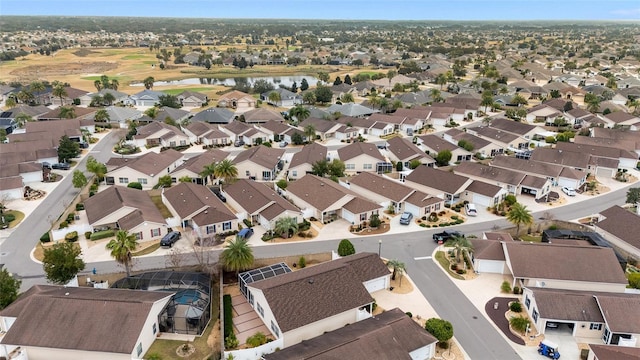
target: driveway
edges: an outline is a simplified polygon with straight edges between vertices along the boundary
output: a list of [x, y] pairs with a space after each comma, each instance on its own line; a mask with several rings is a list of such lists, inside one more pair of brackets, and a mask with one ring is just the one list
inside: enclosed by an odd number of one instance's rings
[[[503, 333], [509, 340], [519, 345], [525, 345], [525, 341], [512, 333], [509, 328], [509, 321], [505, 318], [505, 313], [509, 308], [509, 302], [513, 302], [515, 298], [496, 297], [488, 301], [485, 306], [485, 310], [487, 314], [491, 320]], [[494, 304], [498, 304], [497, 306]]]

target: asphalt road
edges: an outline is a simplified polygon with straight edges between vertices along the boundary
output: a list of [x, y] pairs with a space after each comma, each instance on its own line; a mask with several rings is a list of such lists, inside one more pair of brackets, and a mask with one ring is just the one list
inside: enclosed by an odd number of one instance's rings
[[[358, 252], [364, 251], [377, 252], [380, 245], [382, 257], [397, 259], [405, 263], [407, 272], [439, 316], [452, 322], [457, 339], [471, 359], [519, 359], [521, 358], [466, 297], [438, 267], [439, 265], [429, 259], [415, 259], [431, 255], [436, 246], [430, 237], [436, 230], [424, 230], [398, 235], [383, 235], [368, 237], [359, 237], [352, 240]], [[35, 284], [45, 283], [42, 266], [27, 260], [31, 251], [41, 235], [49, 229], [50, 225], [46, 218], [51, 214], [61, 214], [77, 193], [72, 187], [71, 176], [67, 176], [62, 182], [42, 203], [3, 243], [0, 262], [23, 281], [23, 290]], [[594, 198], [533, 214], [536, 219], [541, 218], [548, 213], [557, 219], [573, 219], [592, 215], [611, 206], [623, 204], [629, 187]], [[308, 254], [335, 250], [340, 239], [322, 241], [311, 241], [303, 243], [272, 244], [254, 247], [254, 255], [258, 258]], [[497, 228], [511, 226], [506, 220], [458, 225], [456, 229], [468, 234], [477, 234]], [[112, 156], [111, 149], [118, 140], [118, 134], [112, 132], [91, 151], [92, 155], [102, 163]], [[160, 256], [137, 258], [133, 266], [135, 270], [148, 270], [168, 267], [168, 257]], [[124, 271], [119, 265], [112, 261], [87, 264], [87, 271], [94, 268], [100, 273], [110, 273]], [[191, 254], [182, 254], [182, 265], [197, 264], [196, 258]], [[209, 262], [213, 263], [217, 261], [220, 249], [209, 252]], [[76, 167], [84, 171], [86, 158]]]

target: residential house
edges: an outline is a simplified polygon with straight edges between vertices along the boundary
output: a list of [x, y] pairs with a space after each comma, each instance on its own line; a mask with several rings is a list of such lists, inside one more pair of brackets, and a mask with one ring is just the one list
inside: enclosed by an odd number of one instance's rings
[[285, 123], [277, 121], [270, 120], [266, 122], [257, 125], [257, 129], [259, 129], [262, 133], [266, 134], [269, 140], [273, 142], [277, 142], [281, 141], [286, 133], [292, 129], [292, 127]]
[[[63, 117], [63, 110], [62, 106], [57, 108], [53, 109], [46, 113], [39, 115], [37, 120], [41, 121], [64, 120], [71, 120], [71, 119]], [[65, 105], [64, 108], [68, 108], [73, 109], [73, 114], [74, 118], [87, 118], [98, 110], [95, 108], [85, 108], [72, 105]]]
[[623, 111], [615, 111], [605, 115], [600, 116], [605, 122], [605, 127], [623, 126], [630, 127], [634, 130], [638, 130], [640, 127], [640, 117]]
[[252, 109], [256, 108], [257, 100], [250, 95], [240, 91], [235, 90], [221, 96], [218, 102], [218, 107], [235, 109], [236, 113], [243, 113]]
[[637, 234], [640, 234], [640, 216], [629, 211], [619, 206], [614, 206], [600, 212], [599, 220], [595, 226], [598, 228], [600, 234], [615, 248], [628, 257], [640, 259], [640, 239]]
[[622, 169], [631, 170], [636, 168], [638, 160], [637, 152], [619, 149], [610, 147], [586, 144], [582, 144], [571, 142], [563, 142], [556, 144], [556, 149], [565, 151], [582, 152], [587, 153], [591, 155], [591, 163], [594, 163], [596, 159], [606, 159], [612, 161], [611, 169], [615, 170]]
[[8, 200], [14, 200], [23, 198], [24, 191], [24, 187], [23, 180], [21, 176], [14, 176], [10, 177], [0, 177], [0, 198]]
[[242, 135], [247, 132], [254, 128], [248, 124], [236, 120], [229, 123], [225, 125], [220, 127], [220, 131], [221, 130], [230, 136], [231, 140], [235, 142], [242, 139]]
[[81, 120], [77, 119], [56, 120], [58, 121], [29, 122], [25, 124], [25, 132], [19, 133], [14, 133], [7, 136], [10, 143], [16, 143], [20, 142], [31, 143], [31, 149], [42, 149], [39, 144], [35, 145], [34, 141], [43, 141], [48, 144], [42, 146], [47, 146], [51, 143], [58, 145], [60, 140], [63, 136], [67, 136], [72, 141], [80, 143], [85, 143], [84, 130], [90, 134], [95, 133], [95, 126], [93, 121], [89, 120]]
[[208, 239], [216, 235], [230, 232], [238, 228], [238, 219], [234, 213], [229, 210], [226, 206], [211, 190], [205, 186], [199, 185], [192, 183], [184, 182], [163, 190], [162, 195], [162, 201], [176, 219], [178, 219], [183, 230], [190, 230], [198, 239]]
[[420, 166], [412, 171], [410, 174], [403, 178], [406, 185], [431, 195], [436, 196], [452, 204], [455, 200], [459, 198], [473, 180], [463, 176], [457, 175], [448, 171], [444, 171], [424, 166]]
[[89, 106], [93, 102], [95, 97], [105, 98], [103, 97], [107, 94], [110, 94], [114, 100], [109, 103], [101, 100], [100, 105], [108, 105], [110, 106], [114, 104], [124, 103], [130, 95], [113, 89], [101, 89], [100, 91], [93, 93], [88, 93], [80, 97], [81, 105], [85, 106]]
[[[71, 105], [81, 100], [79, 99], [89, 93], [83, 90], [67, 86], [64, 87], [65, 93], [62, 97], [54, 96], [52, 92], [49, 95], [49, 103], [56, 106], [60, 106]], [[83, 104], [86, 106], [87, 104]]]
[[140, 124], [147, 124], [155, 122], [168, 123], [174, 123], [178, 124], [182, 123], [191, 116], [190, 112], [180, 109], [170, 108], [172, 107], [163, 106], [157, 110], [154, 118], [149, 117], [148, 115], [144, 115], [136, 120]]
[[585, 153], [569, 151], [565, 151], [549, 148], [542, 148], [538, 147], [532, 151], [530, 159], [536, 161], [553, 164], [557, 164], [562, 166], [581, 171], [585, 171], [589, 169], [590, 155]]
[[301, 209], [305, 218], [313, 217], [324, 223], [341, 217], [352, 224], [359, 224], [369, 220], [372, 215], [377, 215], [382, 208], [379, 204], [375, 203], [357, 195], [356, 193], [326, 178], [322, 178], [311, 174], [307, 174], [296, 181], [289, 184], [286, 190], [286, 197], [292, 200], [295, 205]]
[[368, 119], [373, 122], [381, 122], [394, 125], [394, 131], [400, 131], [408, 135], [408, 136], [412, 136], [417, 130], [422, 128], [424, 124], [423, 120], [415, 118], [410, 118], [403, 116], [388, 115], [378, 114], [372, 114]]
[[298, 224], [304, 221], [302, 211], [279, 195], [279, 191], [271, 188], [264, 183], [244, 179], [240, 179], [232, 184], [225, 186], [223, 190], [227, 200], [227, 204], [234, 208], [238, 212], [237, 217], [240, 219], [246, 219], [255, 225], [259, 225], [268, 230], [274, 230], [277, 220], [284, 218], [294, 218]]
[[240, 137], [244, 144], [255, 145], [261, 145], [269, 140], [269, 135], [261, 131], [254, 127], [251, 127], [248, 131], [244, 132]]
[[368, 133], [374, 136], [379, 137], [384, 137], [392, 134], [395, 132], [393, 124], [391, 124], [383, 122], [376, 122], [372, 124], [371, 124], [368, 129]]
[[142, 107], [152, 107], [160, 102], [160, 97], [166, 95], [165, 93], [146, 89], [134, 94], [130, 95], [128, 99], [124, 101], [125, 105], [130, 105]]
[[356, 117], [366, 117], [375, 113], [381, 112], [379, 110], [375, 110], [371, 108], [358, 104], [352, 103], [346, 103], [344, 104], [332, 104], [327, 110], [330, 114], [339, 113], [345, 116]]
[[523, 173], [508, 169], [484, 165], [479, 163], [465, 162], [460, 164], [453, 169], [454, 173], [460, 175], [468, 177], [474, 180], [481, 181], [490, 184], [494, 184], [503, 188], [509, 194], [519, 195], [522, 194], [534, 196], [535, 199], [541, 199], [548, 195], [551, 189], [551, 181], [547, 178], [534, 175], [527, 173]]
[[[302, 269], [246, 284], [246, 296], [250, 304], [257, 312], [274, 337], [282, 342], [282, 348], [286, 348], [329, 332], [371, 317], [373, 300], [371, 293], [388, 288], [391, 275], [387, 267], [375, 253], [359, 253], [353, 255]], [[290, 301], [295, 297], [297, 301]]]
[[28, 183], [41, 182], [43, 181], [43, 168], [42, 164], [35, 161], [30, 161], [28, 162], [22, 162], [10, 164], [3, 164], [0, 170], [0, 178], [9, 178], [17, 176], [21, 178], [23, 183], [28, 184]]
[[[299, 123], [297, 127], [303, 132], [310, 125], [315, 129], [316, 137], [320, 136], [320, 140], [325, 140], [334, 137], [336, 129], [337, 129], [342, 125], [335, 121], [328, 120], [312, 117], [310, 117]], [[313, 141], [314, 139], [310, 139]]]
[[473, 251], [470, 254], [473, 265], [473, 269], [478, 273], [486, 273], [509, 274], [509, 270], [507, 266], [504, 251], [502, 246], [502, 242], [514, 242], [513, 238], [507, 233], [491, 232], [483, 233], [483, 238], [473, 238], [469, 239], [473, 247]]
[[244, 119], [247, 124], [261, 124], [265, 123], [269, 121], [273, 121], [283, 123], [285, 120], [283, 116], [279, 112], [266, 108], [256, 108], [243, 113]]
[[182, 127], [183, 132], [189, 137], [190, 144], [201, 144], [205, 146], [225, 146], [232, 143], [231, 138], [228, 134], [219, 129], [218, 125], [206, 123], [207, 122], [190, 122], [186, 127]]
[[[142, 112], [134, 108], [115, 106], [110, 106], [104, 109], [110, 118], [105, 123], [113, 124], [117, 124], [118, 127], [123, 128], [128, 128], [130, 122], [139, 120], [143, 116]], [[95, 121], [96, 112], [95, 112], [84, 118]]]
[[467, 187], [464, 192], [460, 196], [460, 200], [469, 202], [481, 207], [493, 207], [499, 204], [508, 194], [507, 190], [500, 186], [488, 183], [483, 181], [473, 180]]
[[327, 148], [320, 144], [314, 142], [304, 146], [300, 151], [294, 154], [290, 162], [287, 175], [287, 180], [296, 180], [312, 172], [313, 165], [319, 161], [327, 160]]
[[109, 171], [106, 175], [106, 183], [109, 185], [127, 186], [131, 182], [137, 182], [141, 184], [144, 190], [152, 189], [158, 183], [158, 179], [163, 176], [168, 175], [179, 166], [183, 163], [183, 153], [170, 149], [160, 153], [150, 152], [136, 158], [125, 159], [121, 166]]
[[31, 119], [36, 120], [42, 115], [50, 112], [50, 109], [42, 105], [34, 106], [20, 105], [13, 108], [7, 109], [0, 111], [0, 122], [6, 130], [8, 135], [13, 132], [11, 131], [17, 129], [19, 125], [16, 120], [19, 115], [24, 114], [30, 117]]
[[200, 185], [208, 185], [210, 179], [201, 175], [205, 167], [219, 162], [229, 157], [229, 153], [218, 149], [210, 149], [205, 152], [185, 160], [181, 165], [176, 168], [170, 173], [173, 183], [177, 183], [182, 178], [187, 177], [191, 178], [191, 181]]
[[550, 125], [554, 124], [555, 119], [563, 116], [563, 112], [556, 109], [550, 106], [544, 104], [540, 104], [529, 109], [526, 117], [526, 121], [530, 123], [542, 123], [546, 125]]
[[337, 358], [347, 358], [353, 360], [367, 360], [377, 358], [384, 354], [395, 359], [429, 359], [434, 356], [436, 339], [398, 308], [383, 312], [378, 315], [323, 334], [315, 338], [307, 340], [302, 343], [263, 356], [263, 360], [311, 360], [319, 357], [336, 359]]
[[589, 352], [587, 356], [587, 360], [606, 360], [610, 359], [623, 360], [634, 360], [640, 358], [640, 348], [634, 347], [621, 346], [609, 345], [589, 344]]
[[471, 134], [465, 131], [460, 130], [456, 128], [453, 128], [448, 130], [442, 135], [445, 140], [457, 145], [462, 140], [473, 146], [472, 152], [475, 154], [479, 154], [481, 158], [492, 157], [496, 156], [504, 152], [504, 148], [499, 145]]
[[120, 186], [111, 186], [87, 199], [84, 203], [89, 224], [95, 231], [110, 229], [119, 230], [125, 230], [130, 234], [135, 235], [137, 240], [144, 241], [158, 239], [167, 234], [168, 228], [165, 220], [147, 192]]
[[133, 144], [138, 147], [152, 147], [159, 146], [166, 148], [184, 147], [190, 145], [190, 138], [177, 127], [161, 122], [154, 122], [147, 125], [137, 128], [137, 134], [133, 136]]
[[282, 149], [271, 148], [264, 146], [255, 146], [243, 151], [234, 158], [233, 162], [237, 169], [238, 173], [238, 178], [269, 181], [275, 180], [277, 174], [282, 168], [281, 159], [286, 150]]
[[207, 95], [197, 92], [196, 92], [186, 90], [176, 96], [182, 107], [193, 108], [202, 107], [208, 104], [208, 99]]
[[567, 187], [577, 189], [581, 187], [586, 182], [587, 174], [585, 171], [577, 170], [554, 164], [546, 163], [534, 160], [526, 160], [502, 155], [494, 157], [490, 164], [492, 167], [496, 167], [513, 170], [525, 174], [533, 174], [551, 180], [552, 186]]
[[451, 142], [447, 141], [440, 137], [435, 135], [423, 135], [418, 137], [418, 144], [425, 149], [425, 153], [433, 157], [437, 156], [438, 153], [446, 150], [451, 152], [451, 162], [471, 161], [473, 155], [471, 152], [464, 149]]
[[435, 164], [435, 160], [406, 138], [399, 137], [395, 137], [387, 140], [387, 147], [389, 154], [389, 158], [393, 161], [402, 163], [405, 169], [411, 169], [411, 161], [417, 160], [420, 164], [433, 167]]
[[225, 108], [208, 108], [197, 113], [191, 118], [190, 122], [205, 122], [211, 124], [221, 124], [223, 125], [231, 123], [235, 117], [235, 114]]
[[377, 172], [379, 164], [386, 163], [388, 162], [373, 143], [355, 142], [341, 148], [337, 152], [339, 159], [345, 163], [345, 173], [352, 174], [363, 172]]
[[[302, 96], [301, 96], [286, 89], [278, 88], [262, 94], [260, 95], [260, 99], [264, 102], [275, 106], [284, 107], [292, 107], [299, 104], [303, 104]], [[269, 98], [272, 93], [277, 93], [280, 100], [270, 100]]]
[[87, 287], [75, 287], [44, 285], [35, 285], [25, 292], [14, 302], [0, 312], [0, 327], [4, 335], [0, 341], [0, 357], [22, 354], [21, 359], [66, 359], [70, 360], [93, 359], [105, 359], [121, 360], [142, 359], [157, 337], [159, 328], [159, 317], [168, 304], [174, 293], [163, 291], [146, 291], [122, 289], [98, 289]]
[[588, 246], [561, 245], [545, 243], [517, 242], [504, 242], [503, 246], [507, 265], [514, 279], [511, 286], [545, 288], [569, 290], [598, 291], [624, 293], [628, 282], [613, 249], [604, 247]]

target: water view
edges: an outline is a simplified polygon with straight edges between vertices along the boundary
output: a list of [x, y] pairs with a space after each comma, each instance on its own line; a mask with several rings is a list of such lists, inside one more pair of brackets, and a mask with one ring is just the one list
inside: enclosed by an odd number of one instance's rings
[[[306, 79], [310, 87], [311, 86], [315, 86], [319, 80], [312, 76], [295, 75], [293, 76], [279, 76], [257, 77], [246, 77], [224, 78], [210, 78], [206, 77], [202, 78], [188, 78], [179, 80], [165, 81], [158, 81], [154, 82], [154, 87], [182, 85], [220, 85], [232, 87], [243, 83], [252, 86], [258, 80], [266, 80], [271, 83], [277, 88], [280, 84], [290, 88], [295, 81], [299, 88], [302, 79]], [[132, 86], [144, 86], [143, 82], [129, 84]]]

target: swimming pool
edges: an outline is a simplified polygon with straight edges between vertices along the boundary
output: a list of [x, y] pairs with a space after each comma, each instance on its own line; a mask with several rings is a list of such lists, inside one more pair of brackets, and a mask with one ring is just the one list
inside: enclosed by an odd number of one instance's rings
[[193, 289], [185, 289], [187, 290], [182, 290], [178, 292], [174, 295], [174, 301], [179, 304], [188, 305], [189, 305], [195, 302], [200, 298], [199, 293], [197, 290]]

